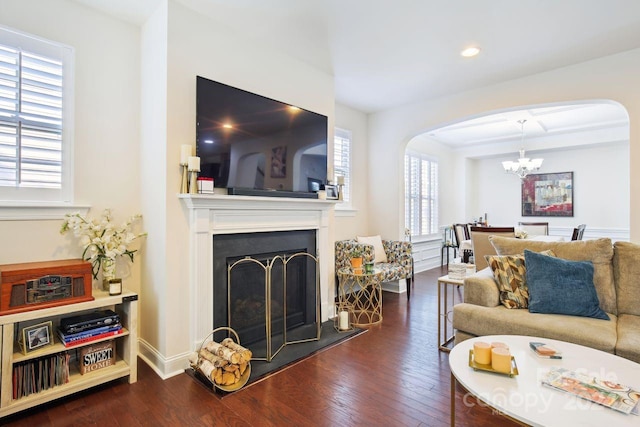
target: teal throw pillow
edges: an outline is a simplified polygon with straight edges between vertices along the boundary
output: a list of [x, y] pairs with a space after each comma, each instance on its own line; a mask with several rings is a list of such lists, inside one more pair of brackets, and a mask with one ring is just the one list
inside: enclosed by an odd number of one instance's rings
[[594, 270], [593, 263], [589, 261], [572, 261], [556, 258], [525, 250], [526, 278], [529, 294], [529, 311], [533, 313], [560, 314], [595, 318], [609, 320], [609, 316], [599, 307], [599, 302], [593, 281]]

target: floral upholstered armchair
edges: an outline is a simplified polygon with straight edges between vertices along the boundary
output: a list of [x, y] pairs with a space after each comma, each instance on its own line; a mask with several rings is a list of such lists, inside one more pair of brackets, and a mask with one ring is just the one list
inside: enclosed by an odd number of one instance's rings
[[[383, 249], [385, 254], [386, 262], [375, 262], [374, 267], [382, 270], [384, 275], [382, 281], [387, 282], [403, 279], [407, 279], [407, 298], [410, 299], [410, 294], [413, 275], [412, 242], [402, 241], [381, 240]], [[355, 249], [359, 249], [363, 255], [363, 259], [365, 263], [371, 263], [381, 256], [376, 257], [375, 249], [373, 244], [365, 243], [360, 243], [355, 239], [335, 241], [335, 264], [336, 272], [341, 268], [346, 267], [350, 267], [350, 262], [351, 254]]]

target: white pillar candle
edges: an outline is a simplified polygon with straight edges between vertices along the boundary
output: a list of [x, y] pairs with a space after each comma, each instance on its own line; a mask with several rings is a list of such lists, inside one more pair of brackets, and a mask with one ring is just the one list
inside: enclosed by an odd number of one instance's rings
[[348, 311], [340, 311], [339, 314], [339, 329], [342, 330], [347, 330], [349, 327], [349, 315]]
[[200, 170], [200, 157], [191, 156], [189, 157], [188, 158], [188, 170], [190, 171], [194, 171], [199, 172]]
[[187, 144], [183, 144], [182, 146], [181, 144], [181, 151], [180, 164], [183, 165], [187, 165], [188, 161], [188, 158], [192, 156], [193, 151], [192, 150], [192, 146]]

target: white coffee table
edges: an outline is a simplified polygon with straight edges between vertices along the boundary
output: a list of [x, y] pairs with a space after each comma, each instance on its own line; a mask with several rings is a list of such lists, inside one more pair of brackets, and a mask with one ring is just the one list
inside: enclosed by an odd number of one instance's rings
[[[629, 386], [640, 391], [640, 365], [629, 360], [607, 353], [575, 344], [549, 339], [524, 336], [501, 335], [480, 337], [464, 341], [455, 346], [449, 354], [449, 362], [452, 375], [451, 380], [451, 425], [455, 425], [455, 382], [459, 382], [470, 394], [481, 401], [477, 403], [472, 399], [462, 401], [467, 405], [484, 404], [515, 421], [534, 426], [584, 426], [605, 427], [640, 426], [640, 416], [624, 414], [540, 384], [540, 376], [552, 367], [563, 367]], [[484, 371], [474, 371], [469, 365], [469, 352], [475, 341], [493, 342], [497, 341], [506, 343], [515, 359], [519, 375], [511, 377]], [[562, 360], [538, 358], [529, 347], [529, 341], [540, 341], [554, 346], [564, 354]]]

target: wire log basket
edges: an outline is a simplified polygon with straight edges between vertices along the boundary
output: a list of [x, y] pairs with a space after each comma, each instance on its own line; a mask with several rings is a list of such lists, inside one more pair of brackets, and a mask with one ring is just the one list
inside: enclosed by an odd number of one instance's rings
[[206, 381], [208, 385], [212, 387], [214, 391], [217, 389], [227, 392], [231, 392], [239, 390], [248, 382], [251, 372], [251, 366], [250, 361], [247, 361], [247, 366], [235, 383], [230, 385], [217, 384], [210, 376], [201, 371], [200, 367], [203, 361], [201, 354], [201, 351], [204, 345], [209, 341], [213, 341], [213, 335], [217, 332], [225, 330], [231, 332], [235, 338], [235, 343], [240, 345], [239, 336], [234, 329], [227, 327], [220, 327], [215, 329], [208, 335], [204, 339], [200, 345], [197, 352], [197, 362], [191, 364], [191, 367], [199, 377]]

